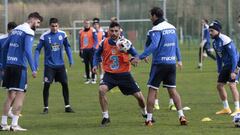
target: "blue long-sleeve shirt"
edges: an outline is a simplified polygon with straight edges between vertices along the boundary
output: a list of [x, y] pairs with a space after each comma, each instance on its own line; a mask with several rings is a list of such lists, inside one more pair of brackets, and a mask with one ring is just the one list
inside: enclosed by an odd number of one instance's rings
[[149, 31], [147, 35], [147, 40], [144, 51], [139, 57], [140, 59], [144, 59], [145, 58], [151, 54], [153, 55], [152, 60], [152, 64], [176, 64], [176, 57], [178, 61], [181, 61], [181, 57], [180, 50], [178, 46], [178, 40], [176, 30], [174, 26], [165, 21], [162, 22], [155, 26], [150, 30]]
[[[95, 51], [93, 59], [93, 66], [98, 66], [99, 64], [102, 60], [101, 54], [102, 54], [104, 47], [103, 49], [104, 43], [104, 41], [107, 39], [105, 38], [100, 44], [98, 49]], [[127, 52], [133, 57], [138, 56], [138, 54], [136, 50], [133, 46], [132, 44], [131, 47]], [[110, 45], [116, 46], [116, 41], [114, 41], [111, 37], [108, 42], [109, 42]]]
[[2, 47], [3, 51], [5, 52], [3, 57], [7, 59], [3, 59], [3, 67], [10, 65], [18, 65], [27, 68], [27, 60], [32, 70], [32, 71], [36, 71], [36, 69], [34, 65], [32, 54], [32, 48], [34, 36], [34, 31], [29, 27], [31, 26], [27, 23], [24, 23], [24, 24], [17, 26], [11, 33]]
[[230, 66], [231, 68], [231, 72], [235, 72], [234, 71], [236, 68], [238, 60], [238, 52], [236, 48], [234, 43], [233, 42], [229, 37], [225, 35], [220, 33], [215, 39], [214, 37], [213, 46], [213, 47], [216, 53], [217, 63], [218, 74], [220, 72], [221, 72], [223, 66]]
[[[3, 44], [4, 44], [8, 37], [8, 34], [7, 34], [0, 36], [0, 69], [2, 69], [2, 65], [3, 61], [4, 57], [3, 59], [4, 55], [4, 51], [6, 51], [2, 49]], [[6, 57], [6, 54], [5, 55]]]
[[47, 66], [54, 68], [59, 67], [64, 65], [63, 51], [63, 47], [64, 47], [69, 60], [69, 64], [73, 64], [73, 61], [71, 48], [65, 32], [60, 30], [57, 31], [59, 32], [54, 33], [50, 32], [50, 30], [41, 35], [39, 43], [36, 48], [35, 51], [35, 65], [38, 69], [39, 57], [42, 47], [44, 47], [44, 55], [45, 53], [44, 60], [44, 65]]
[[203, 37], [202, 38], [204, 39], [201, 39], [206, 41], [205, 44], [205, 48], [210, 48], [210, 38], [209, 27], [206, 23], [203, 27]]

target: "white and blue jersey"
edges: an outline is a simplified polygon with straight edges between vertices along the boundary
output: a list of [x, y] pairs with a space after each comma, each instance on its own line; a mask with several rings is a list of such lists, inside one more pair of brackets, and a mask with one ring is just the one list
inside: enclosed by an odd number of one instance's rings
[[25, 23], [18, 26], [14, 29], [13, 30], [2, 47], [3, 51], [3, 68], [6, 66], [11, 65], [9, 66], [14, 65], [22, 66], [26, 68], [27, 68], [27, 60], [32, 70], [32, 71], [36, 71], [36, 68], [35, 68], [32, 56], [32, 48], [34, 36], [34, 31], [31, 29], [29, 24], [27, 23]]
[[44, 65], [52, 68], [56, 68], [59, 67], [64, 66], [63, 48], [65, 48], [66, 53], [68, 57], [70, 65], [71, 64], [73, 64], [73, 61], [71, 49], [66, 33], [64, 31], [58, 30], [58, 32], [54, 33], [49, 30], [41, 35], [39, 43], [35, 51], [35, 62], [36, 68], [38, 68], [39, 58], [39, 57], [42, 47], [44, 47], [44, 55], [45, 53], [44, 60]]
[[206, 41], [205, 42], [204, 47], [205, 48], [209, 49], [210, 47], [210, 39], [209, 26], [206, 24], [204, 24], [202, 32], [203, 36], [202, 34], [202, 40]]
[[7, 34], [0, 36], [0, 47], [1, 51], [0, 52], [0, 69], [2, 69], [3, 56], [5, 56], [3, 54], [3, 52], [4, 54], [3, 49], [1, 49], [4, 43], [7, 39], [8, 38], [8, 34]]
[[234, 43], [233, 42], [229, 37], [225, 35], [220, 33], [215, 39], [214, 37], [213, 46], [213, 47], [216, 53], [217, 63], [218, 73], [220, 73], [224, 65], [225, 66], [229, 66], [231, 68], [231, 72], [234, 72], [235, 68], [236, 70], [238, 59], [238, 52], [236, 48]]
[[152, 64], [176, 64], [176, 60], [181, 61], [180, 48], [179, 50], [178, 44], [178, 40], [176, 30], [176, 28], [172, 25], [165, 21], [162, 22], [155, 26], [150, 30], [149, 31], [147, 35], [147, 40], [144, 51], [139, 57], [140, 59], [144, 59], [145, 58], [151, 54], [153, 55], [152, 60]]

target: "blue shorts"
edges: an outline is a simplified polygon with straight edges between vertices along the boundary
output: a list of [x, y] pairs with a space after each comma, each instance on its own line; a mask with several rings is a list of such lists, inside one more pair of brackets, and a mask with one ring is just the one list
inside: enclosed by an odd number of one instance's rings
[[51, 83], [53, 82], [54, 79], [56, 81], [54, 82], [67, 83], [67, 76], [65, 66], [61, 66], [56, 68], [48, 67], [50, 66], [45, 66], [44, 71], [44, 82]]
[[27, 86], [27, 68], [22, 66], [14, 65], [7, 65], [7, 66], [4, 73], [3, 82], [2, 86], [10, 90], [14, 90], [19, 91], [26, 92]]
[[218, 79], [217, 83], [218, 82], [220, 83], [235, 82], [235, 79], [231, 79], [231, 66], [224, 66], [219, 74]]
[[162, 81], [163, 83], [163, 87], [171, 88], [175, 88], [176, 86], [176, 65], [174, 64], [152, 64], [151, 68], [150, 75], [147, 86], [155, 89], [158, 90], [161, 83]]
[[113, 88], [117, 86], [118, 86], [121, 91], [124, 95], [131, 95], [135, 93], [140, 91], [139, 87], [129, 72], [124, 73], [120, 73], [116, 74], [117, 73], [110, 73], [106, 72], [105, 71], [104, 76], [101, 82], [100, 81], [100, 85], [107, 85], [109, 90], [109, 91]]

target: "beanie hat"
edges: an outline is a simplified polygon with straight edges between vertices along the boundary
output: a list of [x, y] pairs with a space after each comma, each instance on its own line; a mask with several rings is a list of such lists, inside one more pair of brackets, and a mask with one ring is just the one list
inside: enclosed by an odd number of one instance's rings
[[209, 28], [211, 28], [219, 32], [220, 32], [222, 28], [221, 24], [218, 20], [214, 20], [209, 26]]

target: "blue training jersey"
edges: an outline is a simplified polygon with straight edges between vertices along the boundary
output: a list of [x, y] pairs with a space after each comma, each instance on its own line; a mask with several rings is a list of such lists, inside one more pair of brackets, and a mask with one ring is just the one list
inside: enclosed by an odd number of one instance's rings
[[35, 50], [35, 65], [38, 69], [39, 57], [42, 47], [44, 47], [44, 55], [45, 53], [44, 60], [44, 65], [47, 66], [54, 68], [59, 67], [64, 65], [63, 49], [64, 47], [69, 60], [69, 64], [73, 64], [73, 61], [71, 48], [65, 32], [60, 30], [57, 31], [59, 32], [54, 33], [49, 30], [41, 35], [39, 42], [36, 49]]
[[147, 35], [147, 40], [144, 51], [139, 57], [140, 59], [144, 59], [145, 58], [151, 54], [153, 55], [152, 60], [152, 64], [176, 64], [176, 59], [179, 61], [181, 61], [181, 57], [180, 50], [178, 46], [178, 40], [176, 30], [176, 28], [172, 25], [165, 21], [163, 21], [155, 26], [150, 30], [149, 31]]
[[231, 39], [227, 36], [223, 34], [220, 33], [215, 39], [214, 37], [213, 46], [213, 47], [216, 53], [217, 63], [218, 73], [221, 72], [223, 64], [225, 66], [230, 66], [231, 68], [231, 72], [234, 72], [235, 68], [236, 70], [238, 59], [238, 52], [235, 45]]
[[206, 41], [205, 44], [205, 48], [210, 48], [210, 38], [209, 27], [206, 23], [203, 27], [203, 32], [202, 30], [203, 34], [202, 32], [203, 36], [202, 38], [204, 39], [201, 39]]
[[4, 55], [3, 58], [3, 67], [10, 65], [15, 65], [22, 66], [26, 68], [27, 68], [27, 60], [32, 70], [32, 71], [36, 71], [36, 69], [34, 65], [32, 54], [32, 49], [34, 38], [34, 31], [31, 29], [29, 24], [27, 23], [25, 23], [18, 26], [14, 29], [13, 29], [11, 33], [2, 47]]
[[8, 38], [8, 34], [6, 34], [1, 36], [0, 37], [0, 50], [1, 48], [0, 55], [0, 69], [2, 69], [3, 55], [4, 57], [3, 53], [4, 55], [3, 49], [1, 49], [3, 45], [7, 39]]

